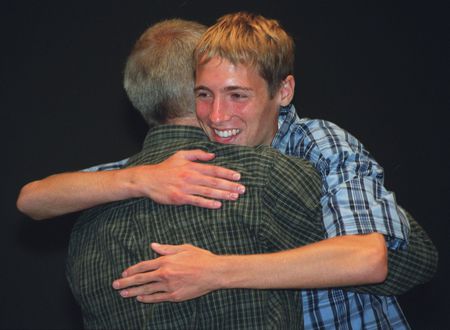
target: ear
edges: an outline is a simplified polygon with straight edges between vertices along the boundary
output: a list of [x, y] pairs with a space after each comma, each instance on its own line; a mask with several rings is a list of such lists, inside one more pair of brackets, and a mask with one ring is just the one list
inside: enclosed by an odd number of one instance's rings
[[282, 106], [286, 106], [290, 104], [294, 96], [295, 86], [295, 80], [293, 76], [294, 75], [288, 75], [282, 83], [282, 84], [279, 91], [280, 101], [280, 105]]

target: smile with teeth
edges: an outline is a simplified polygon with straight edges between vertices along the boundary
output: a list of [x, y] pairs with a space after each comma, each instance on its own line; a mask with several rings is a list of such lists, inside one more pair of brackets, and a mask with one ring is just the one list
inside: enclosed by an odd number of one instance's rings
[[240, 133], [240, 130], [238, 129], [224, 130], [220, 130], [214, 129], [215, 134], [222, 138], [227, 138], [233, 136], [235, 136]]

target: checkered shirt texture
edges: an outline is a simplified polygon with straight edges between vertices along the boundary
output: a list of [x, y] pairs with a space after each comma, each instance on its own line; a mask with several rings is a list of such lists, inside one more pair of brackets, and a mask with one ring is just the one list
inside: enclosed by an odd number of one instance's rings
[[[304, 325], [306, 329], [408, 329], [409, 326], [394, 295], [402, 293], [416, 285], [428, 281], [435, 273], [437, 266], [437, 251], [427, 235], [414, 219], [396, 204], [394, 194], [383, 187], [383, 170], [359, 141], [350, 134], [334, 124], [323, 120], [299, 119], [294, 106], [291, 105], [280, 109], [278, 124], [279, 129], [271, 145], [285, 154], [298, 157], [310, 161], [322, 176], [322, 192], [323, 221], [328, 237], [353, 234], [365, 234], [375, 232], [385, 234], [389, 249], [389, 271], [387, 280], [381, 285], [357, 288], [318, 290], [302, 290]], [[410, 246], [406, 250], [410, 223], [413, 231], [409, 238]], [[371, 294], [365, 293], [367, 289]]]
[[[401, 234], [396, 238], [391, 237], [389, 255], [389, 268], [387, 280], [381, 284], [340, 289], [318, 290], [302, 290], [303, 309], [306, 329], [349, 329], [354, 328], [383, 329], [387, 328], [400, 329], [409, 328], [394, 295], [402, 294], [417, 285], [429, 281], [436, 272], [438, 255], [435, 247], [421, 226], [408, 214], [399, 207], [399, 212], [409, 218], [410, 228], [408, 248], [397, 249], [405, 242]], [[329, 129], [321, 130], [316, 124], [327, 125], [327, 122], [304, 119], [300, 120], [296, 114], [295, 107], [291, 107], [281, 109], [279, 120], [280, 130], [275, 139], [273, 146], [285, 153], [310, 160], [317, 169], [322, 170], [322, 176], [326, 176], [327, 172], [322, 165], [318, 165], [319, 159], [324, 165], [324, 157], [317, 155], [317, 149], [314, 144], [315, 139], [322, 139], [322, 148], [332, 152], [339, 152], [341, 146], [345, 144], [345, 138], [342, 142], [337, 137], [349, 136], [347, 132], [337, 132], [333, 138], [324, 138], [330, 133]], [[127, 161], [127, 159], [118, 162], [105, 164], [87, 169], [91, 171], [122, 168]], [[343, 162], [339, 167], [348, 173], [352, 171], [348, 163]], [[342, 130], [337, 126], [330, 124], [334, 130]], [[365, 228], [369, 228], [365, 225], [352, 227]], [[353, 171], [361, 167], [353, 166]], [[360, 156], [352, 159], [361, 159]], [[339, 219], [338, 213], [334, 216]], [[338, 209], [332, 209], [333, 213]], [[306, 143], [307, 138], [311, 140]]]
[[187, 205], [181, 206], [159, 205], [146, 198], [128, 200], [94, 208], [85, 212], [74, 227], [70, 242], [67, 269], [70, 286], [81, 307], [86, 328], [125, 329], [301, 329], [303, 325], [299, 290], [261, 290], [241, 289], [219, 290], [195, 299], [179, 303], [139, 304], [135, 299], [123, 299], [110, 285], [126, 267], [141, 261], [157, 257], [149, 247], [150, 242], [173, 244], [189, 243], [217, 254], [245, 254], [264, 253], [294, 248], [320, 240], [324, 235], [321, 219], [320, 192], [320, 178], [312, 166], [302, 160], [285, 157], [269, 147], [248, 148], [210, 143], [201, 130], [192, 127], [162, 126], [151, 130], [145, 141], [143, 151], [130, 159], [129, 165], [159, 163], [178, 150], [199, 148], [217, 154], [213, 163], [231, 168], [240, 172], [247, 191], [237, 202], [224, 202], [220, 210], [205, 209]]

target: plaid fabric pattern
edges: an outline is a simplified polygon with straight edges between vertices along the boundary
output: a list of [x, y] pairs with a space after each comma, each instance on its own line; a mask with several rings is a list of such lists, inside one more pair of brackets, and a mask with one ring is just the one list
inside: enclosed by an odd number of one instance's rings
[[162, 126], [151, 130], [145, 141], [143, 151], [130, 159], [129, 165], [159, 163], [177, 150], [199, 148], [216, 153], [214, 163], [232, 168], [240, 172], [248, 192], [236, 202], [225, 202], [220, 210], [212, 210], [189, 206], [175, 206], [159, 205], [146, 198], [136, 199], [113, 203], [87, 210], [75, 225], [71, 236], [67, 266], [67, 274], [71, 288], [82, 309], [86, 328], [123, 329], [272, 329], [303, 328], [300, 293], [296, 290], [256, 290], [244, 289], [220, 290], [189, 301], [178, 303], [141, 304], [132, 299], [123, 299], [111, 287], [112, 280], [119, 277], [124, 268], [140, 261], [157, 257], [148, 246], [150, 242], [177, 244], [189, 243], [209, 250], [218, 254], [250, 254], [277, 251], [311, 243], [322, 238], [324, 234], [321, 218], [320, 193], [320, 178], [314, 168], [302, 160], [285, 157], [269, 147], [248, 148], [210, 143], [201, 130], [192, 127]]
[[[410, 229], [408, 248], [392, 250], [404, 244], [404, 230], [391, 234], [389, 256], [389, 272], [386, 281], [382, 284], [341, 289], [319, 290], [302, 290], [303, 311], [306, 329], [406, 329], [408, 325], [396, 300], [392, 295], [402, 294], [416, 285], [427, 282], [436, 273], [438, 256], [436, 249], [426, 233], [414, 219], [399, 207], [400, 218], [403, 213], [409, 219]], [[313, 152], [315, 139], [322, 139], [321, 148], [330, 152], [339, 152], [340, 146], [346, 142], [339, 141], [338, 137], [349, 137], [348, 133], [331, 124], [335, 132], [334, 137], [324, 138], [331, 130], [321, 131], [316, 138], [316, 133], [321, 130], [316, 126], [319, 122], [305, 119], [301, 120], [296, 116], [295, 107], [281, 109], [279, 120], [279, 132], [274, 140], [273, 147], [278, 148], [282, 152], [302, 158], [308, 158], [325, 177], [328, 173], [323, 164], [327, 164], [323, 156], [317, 155], [317, 151]], [[369, 227], [362, 225], [354, 225], [349, 228], [359, 228], [356, 232], [347, 229], [339, 233], [358, 233], [359, 229], [366, 228], [360, 233], [371, 232], [368, 228], [375, 222], [369, 221]], [[127, 160], [119, 162], [100, 165], [103, 170], [121, 168]], [[338, 168], [344, 169], [347, 163], [344, 157], [338, 158], [342, 163]], [[350, 177], [351, 166], [341, 173], [348, 173], [341, 179]], [[375, 163], [365, 168], [380, 168]], [[362, 221], [363, 217], [356, 217], [354, 221]], [[359, 147], [363, 148], [355, 139], [354, 141]], [[368, 153], [364, 151], [370, 161], [372, 161]], [[98, 170], [97, 166], [89, 170]], [[358, 196], [358, 194], [349, 194], [349, 196]], [[358, 164], [354, 170], [361, 168]], [[380, 230], [386, 234], [388, 230]], [[325, 126], [327, 122], [320, 121]], [[352, 159], [362, 159], [358, 156]], [[325, 188], [330, 186], [325, 182]], [[332, 212], [338, 210], [333, 207]]]
[[394, 295], [402, 294], [417, 285], [429, 281], [437, 270], [438, 254], [434, 245], [424, 230], [412, 216], [405, 211], [410, 223], [410, 231], [408, 248], [394, 251], [388, 249], [388, 278], [381, 284], [342, 289], [318, 290], [303, 290], [302, 294], [305, 329], [410, 329], [407, 321]]
[[322, 176], [323, 193], [321, 201], [323, 209], [323, 220], [328, 237], [352, 234], [363, 234], [378, 232], [386, 236], [390, 245], [394, 248], [404, 245], [409, 233], [409, 224], [404, 213], [397, 206], [394, 194], [383, 187], [384, 175], [383, 169], [371, 156], [361, 143], [349, 133], [332, 123], [322, 120], [300, 119], [296, 113], [295, 106], [281, 108], [278, 120], [279, 129], [271, 145], [285, 154], [302, 158], [312, 162]]
[[395, 295], [399, 295], [404, 293], [416, 286], [428, 282], [434, 276], [437, 270], [438, 260], [438, 251], [425, 231], [420, 225], [407, 211], [403, 210], [410, 224], [410, 233], [408, 241], [408, 248], [397, 250], [388, 249], [388, 274], [387, 278], [383, 284], [371, 285], [358, 287], [350, 289], [360, 292], [369, 293], [384, 296]]
[[[279, 129], [272, 143], [273, 147], [288, 155], [293, 155], [310, 161], [321, 174], [323, 190], [321, 201], [323, 209], [323, 220], [328, 237], [352, 234], [383, 233], [387, 238], [390, 249], [404, 248], [409, 235], [409, 222], [404, 211], [396, 205], [394, 195], [383, 188], [383, 171], [358, 140], [334, 124], [321, 120], [300, 119], [297, 115], [295, 108], [291, 106], [280, 109], [279, 122]], [[389, 251], [389, 272], [387, 280], [381, 285], [349, 289], [303, 290], [302, 295], [305, 329], [408, 329], [409, 327], [395, 297], [391, 296], [379, 296], [384, 294], [391, 295], [402, 293], [417, 284], [426, 282], [434, 275], [437, 265], [437, 251], [424, 231], [413, 218], [409, 216], [413, 232], [409, 237], [411, 245], [405, 250]], [[368, 290], [373, 294], [362, 293]]]

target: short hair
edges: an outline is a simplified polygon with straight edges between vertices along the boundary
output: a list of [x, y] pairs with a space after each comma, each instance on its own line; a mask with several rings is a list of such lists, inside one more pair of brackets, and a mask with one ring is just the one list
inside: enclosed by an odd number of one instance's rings
[[268, 84], [269, 95], [273, 97], [285, 78], [294, 72], [294, 42], [292, 38], [281, 26], [279, 22], [273, 19], [268, 19], [260, 15], [244, 12], [238, 12], [223, 16], [212, 26], [205, 32], [194, 51], [194, 64], [198, 66], [206, 63], [214, 57], [219, 57], [227, 60], [235, 65], [241, 64], [253, 66]]
[[175, 118], [195, 115], [194, 78], [193, 51], [202, 34], [206, 31], [206, 26], [196, 22], [178, 19], [169, 19], [154, 24], [143, 33], [135, 44], [127, 60], [124, 73], [124, 87], [129, 98], [134, 107], [139, 111], [150, 126], [167, 122], [167, 120]]

